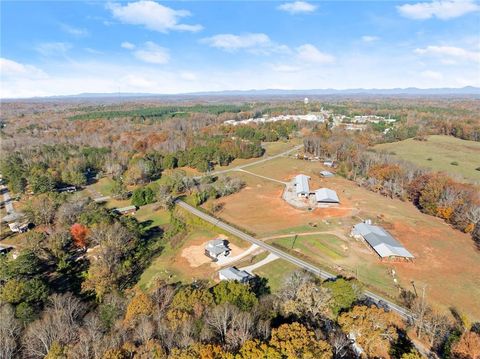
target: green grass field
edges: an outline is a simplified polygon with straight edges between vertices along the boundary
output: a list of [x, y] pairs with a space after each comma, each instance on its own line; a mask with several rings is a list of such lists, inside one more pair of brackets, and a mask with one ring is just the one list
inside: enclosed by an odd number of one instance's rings
[[[374, 147], [376, 151], [385, 151], [394, 155], [399, 158], [413, 163], [419, 166], [429, 168], [438, 171], [444, 172], [468, 182], [476, 183], [480, 183], [480, 171], [476, 170], [480, 165], [480, 142], [467, 141], [448, 136], [435, 135], [427, 137], [427, 141], [420, 141], [409, 139], [400, 142], [381, 144]], [[451, 164], [456, 162], [458, 164]]]
[[343, 241], [334, 235], [328, 234], [315, 234], [317, 235], [299, 236], [295, 239], [295, 236], [290, 237], [275, 239], [272, 242], [284, 248], [301, 251], [304, 255], [308, 256], [310, 252], [316, 259], [317, 256], [328, 257], [333, 260], [337, 260], [345, 257], [342, 247]]
[[267, 278], [270, 287], [272, 292], [277, 291], [282, 285], [286, 277], [291, 273], [299, 269], [298, 267], [282, 259], [277, 259], [259, 268], [254, 271], [255, 274], [261, 277]]

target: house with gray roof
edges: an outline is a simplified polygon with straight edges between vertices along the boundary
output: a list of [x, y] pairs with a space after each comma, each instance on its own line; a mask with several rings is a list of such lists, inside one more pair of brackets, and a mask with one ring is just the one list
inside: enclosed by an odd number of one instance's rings
[[327, 188], [320, 188], [315, 191], [315, 198], [317, 203], [322, 203], [337, 204], [340, 202], [336, 192], [334, 190]]
[[367, 223], [359, 223], [354, 226], [351, 233], [353, 237], [364, 239], [382, 259], [399, 259], [401, 258], [410, 260], [415, 257], [398, 241], [394, 238], [383, 228]]
[[226, 267], [228, 268], [221, 269], [219, 272], [219, 276], [220, 280], [233, 280], [238, 281], [242, 283], [246, 282], [252, 277], [248, 272], [240, 270], [235, 267]]
[[295, 176], [294, 181], [295, 191], [297, 196], [300, 197], [308, 197], [310, 193], [309, 183], [310, 177], [302, 174], [298, 174], [300, 175]]
[[206, 255], [211, 258], [215, 261], [221, 256], [227, 257], [230, 253], [230, 248], [228, 247], [228, 243], [226, 240], [218, 238], [213, 240], [209, 241], [205, 247], [205, 255]]

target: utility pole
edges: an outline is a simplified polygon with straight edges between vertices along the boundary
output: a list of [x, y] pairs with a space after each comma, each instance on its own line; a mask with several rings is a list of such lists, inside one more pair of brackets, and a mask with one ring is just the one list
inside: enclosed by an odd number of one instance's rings
[[297, 239], [298, 235], [299, 234], [295, 234], [292, 244], [291, 249], [295, 248], [294, 247], [294, 245]]
[[415, 284], [413, 280], [411, 280], [411, 283], [414, 290], [415, 296], [418, 297], [418, 294], [416, 289]]

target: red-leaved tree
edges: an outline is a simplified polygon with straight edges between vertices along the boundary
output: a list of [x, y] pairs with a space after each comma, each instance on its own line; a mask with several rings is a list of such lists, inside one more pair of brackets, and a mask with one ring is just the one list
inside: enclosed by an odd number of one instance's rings
[[73, 241], [76, 246], [80, 248], [86, 248], [87, 244], [87, 240], [88, 228], [85, 226], [79, 223], [74, 223], [71, 227], [70, 232], [72, 236]]

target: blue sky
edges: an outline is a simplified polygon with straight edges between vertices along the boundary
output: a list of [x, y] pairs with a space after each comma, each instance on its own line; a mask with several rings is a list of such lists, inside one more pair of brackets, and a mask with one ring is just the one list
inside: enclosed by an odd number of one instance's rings
[[319, 2], [289, 1], [179, 1], [159, 2], [144, 0], [127, 2], [33, 1], [1, 1], [1, 98], [74, 94], [86, 92], [144, 92], [161, 93], [278, 88], [283, 89], [346, 88], [447, 87], [480, 86], [480, 4], [472, 0], [448, 0], [409, 2], [377, 1], [325, 1]]

